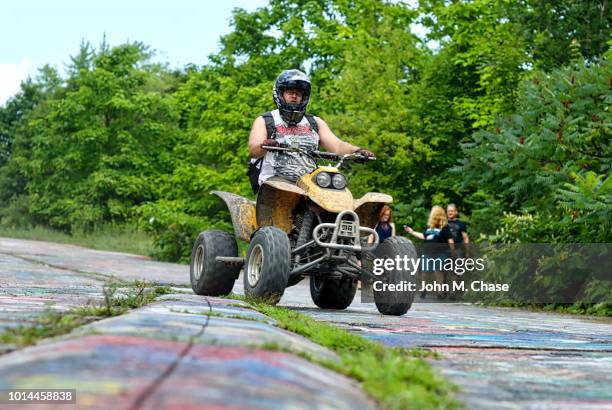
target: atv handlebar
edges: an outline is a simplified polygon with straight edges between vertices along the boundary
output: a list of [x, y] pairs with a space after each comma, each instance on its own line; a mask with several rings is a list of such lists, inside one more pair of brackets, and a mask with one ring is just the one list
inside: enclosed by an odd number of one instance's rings
[[282, 143], [277, 146], [268, 146], [262, 145], [262, 148], [268, 151], [285, 152], [295, 152], [309, 157], [314, 160], [319, 159], [326, 159], [340, 161], [340, 163], [336, 166], [338, 167], [345, 161], [349, 160], [359, 162], [374, 161], [377, 157], [367, 157], [356, 153], [340, 155], [335, 153], [319, 151], [315, 150], [309, 151], [297, 146], [291, 146]]

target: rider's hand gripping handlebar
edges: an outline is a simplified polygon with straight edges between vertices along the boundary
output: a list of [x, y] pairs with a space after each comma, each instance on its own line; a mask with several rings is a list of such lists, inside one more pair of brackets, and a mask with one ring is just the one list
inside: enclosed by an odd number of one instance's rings
[[265, 150], [275, 152], [295, 152], [309, 157], [314, 160], [321, 159], [325, 159], [337, 161], [340, 161], [337, 166], [339, 168], [344, 161], [364, 162], [376, 160], [376, 157], [362, 155], [359, 151], [354, 153], [341, 155], [333, 153], [314, 150], [307, 150], [302, 148], [297, 144], [291, 145], [284, 143], [277, 143], [277, 146], [265, 145], [260, 146]]

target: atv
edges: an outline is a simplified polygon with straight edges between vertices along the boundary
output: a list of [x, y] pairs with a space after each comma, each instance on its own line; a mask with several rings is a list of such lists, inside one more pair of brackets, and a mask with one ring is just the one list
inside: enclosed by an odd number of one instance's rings
[[[415, 246], [405, 237], [390, 237], [381, 246], [375, 228], [381, 208], [392, 201], [392, 196], [380, 193], [369, 193], [355, 200], [347, 187], [346, 177], [339, 171], [342, 166], [351, 162], [373, 160], [357, 154], [340, 155], [318, 151], [306, 151], [298, 146], [263, 147], [271, 151], [290, 150], [312, 158], [316, 162], [338, 162], [334, 165], [320, 165], [294, 182], [278, 177], [273, 177], [265, 181], [259, 189], [256, 202], [232, 193], [220, 191], [210, 192], [221, 198], [228, 207], [236, 237], [250, 243], [245, 258], [239, 257], [235, 236], [222, 230], [208, 230], [199, 234], [193, 247], [190, 266], [190, 280], [194, 292], [199, 295], [217, 296], [229, 294], [242, 269], [245, 296], [259, 298], [273, 304], [278, 303], [286, 288], [296, 284], [309, 275], [312, 300], [318, 307], [328, 309], [345, 309], [351, 304], [356, 293], [358, 280], [365, 284], [378, 280], [388, 284], [414, 282], [414, 276], [403, 270], [389, 270], [381, 276], [372, 275], [371, 262], [375, 257], [399, 258], [416, 258]], [[380, 313], [388, 315], [401, 315], [407, 312], [414, 298], [414, 292], [392, 292], [387, 289], [373, 292], [374, 301]]]

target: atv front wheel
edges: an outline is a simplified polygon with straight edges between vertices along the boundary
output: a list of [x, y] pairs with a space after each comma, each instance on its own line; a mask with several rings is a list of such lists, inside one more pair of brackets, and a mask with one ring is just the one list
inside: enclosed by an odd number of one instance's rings
[[356, 280], [350, 278], [332, 279], [321, 276], [312, 276], [310, 279], [310, 291], [313, 302], [319, 307], [325, 309], [346, 309], [352, 302], [356, 293], [357, 285]]
[[[405, 314], [410, 308], [414, 299], [415, 292], [405, 291], [378, 291], [374, 290], [374, 300], [377, 308], [381, 314], [399, 316]], [[411, 241], [403, 237], [390, 237], [378, 246], [374, 252], [377, 258], [385, 258], [394, 259], [398, 256], [402, 259], [406, 256], [410, 259], [416, 259], [417, 255], [416, 250]], [[384, 283], [397, 285], [410, 282], [416, 284], [416, 276], [407, 270], [391, 269], [378, 278]]]
[[192, 250], [190, 266], [190, 279], [192, 288], [195, 293], [199, 295], [214, 296], [225, 295], [231, 292], [235, 281], [239, 275], [240, 270], [240, 266], [225, 263], [216, 261], [217, 256], [238, 257], [238, 250], [236, 241], [233, 235], [227, 232], [218, 230], [209, 230], [199, 234]]
[[275, 227], [266, 226], [259, 229], [251, 240], [244, 266], [244, 291], [246, 296], [261, 299], [271, 304], [276, 304], [281, 298], [288, 283], [290, 268], [290, 258], [291, 252], [289, 239], [285, 232]]

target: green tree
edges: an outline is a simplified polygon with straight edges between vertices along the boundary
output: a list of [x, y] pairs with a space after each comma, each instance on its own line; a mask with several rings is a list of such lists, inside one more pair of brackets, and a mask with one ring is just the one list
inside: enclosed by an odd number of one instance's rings
[[508, 3], [507, 7], [508, 19], [517, 26], [517, 32], [524, 40], [527, 52], [535, 68], [539, 68], [547, 70], [569, 64], [572, 59], [571, 46], [574, 42], [579, 45], [580, 54], [590, 61], [596, 60], [602, 56], [608, 48], [607, 42], [610, 38], [612, 16], [610, 12], [608, 0], [569, 0], [559, 1], [521, 0]]
[[47, 101], [53, 98], [60, 98], [63, 92], [61, 80], [56, 70], [49, 66], [42, 66], [36, 79], [29, 78], [20, 84], [20, 91], [6, 103], [5, 107], [0, 108], [0, 221], [13, 225], [29, 225], [32, 221], [28, 209], [28, 203], [26, 193], [27, 177], [26, 172], [32, 147], [32, 142], [35, 132], [28, 124], [31, 120], [45, 116], [48, 108]]
[[[373, 171], [360, 167], [353, 185], [357, 194], [369, 189], [391, 190], [395, 185], [392, 178], [379, 178], [381, 172], [391, 172], [399, 178], [416, 161], [407, 155], [406, 148], [413, 145], [422, 150], [423, 141], [412, 143], [405, 133], [410, 119], [404, 118], [408, 111], [407, 86], [416, 79], [413, 70], [419, 60], [418, 39], [410, 33], [409, 25], [415, 16], [414, 12], [401, 5], [362, 0], [355, 6], [343, 1], [313, 2], [271, 1], [269, 6], [252, 13], [237, 11], [234, 16], [234, 31], [222, 40], [223, 50], [212, 58], [213, 64], [200, 71], [191, 72], [176, 94], [181, 110], [181, 124], [187, 138], [175, 147], [174, 156], [177, 160], [172, 174], [166, 176], [160, 188], [164, 193], [164, 199], [140, 207], [142, 219], [155, 221], [151, 227], [159, 242], [168, 247], [159, 254], [188, 257], [191, 243], [182, 238], [192, 238], [202, 227], [222, 225], [226, 214], [220, 201], [207, 193], [213, 189], [223, 189], [251, 196], [246, 176], [248, 134], [254, 119], [263, 112], [274, 109], [271, 96], [273, 81], [281, 70], [294, 67], [300, 68], [309, 67], [314, 87], [311, 111], [325, 119], [339, 136], [358, 145], [368, 146], [378, 151], [384, 160]], [[405, 186], [394, 191], [407, 197]], [[400, 108], [391, 111], [385, 109], [390, 103]], [[278, 36], [267, 36], [269, 30], [278, 31]], [[415, 177], [412, 187], [419, 183]]]
[[103, 222], [121, 222], [131, 218], [133, 205], [154, 199], [156, 176], [167, 171], [169, 161], [167, 157], [177, 137], [177, 116], [172, 99], [160, 85], [157, 68], [146, 64], [149, 54], [143, 45], [137, 43], [124, 45], [96, 54], [88, 64], [77, 64], [69, 70], [68, 86], [35, 107], [28, 116], [24, 128], [27, 132], [17, 136], [16, 145], [22, 148], [15, 152], [8, 166], [12, 170], [19, 168], [26, 189], [7, 189], [13, 196], [27, 195], [28, 211], [35, 221], [41, 221], [50, 226], [67, 231], [77, 228], [88, 229]]
[[421, 1], [421, 10], [425, 13], [422, 22], [430, 31], [428, 39], [438, 41], [440, 48], [436, 61], [441, 63], [443, 69], [451, 70], [452, 79], [459, 87], [461, 92], [453, 96], [453, 105], [459, 114], [470, 119], [475, 129], [492, 125], [496, 117], [507, 113], [513, 109], [518, 84], [529, 60], [523, 38], [517, 34], [516, 24], [509, 20], [508, 8], [515, 2], [511, 0], [483, 0], [446, 2], [441, 0]]
[[[596, 190], [596, 182], [608, 177], [612, 162], [611, 148], [612, 134], [612, 118], [609, 108], [611, 100], [610, 85], [612, 66], [610, 60], [606, 59], [597, 64], [587, 65], [581, 62], [575, 62], [569, 67], [554, 70], [550, 73], [536, 72], [522, 83], [517, 104], [518, 109], [514, 114], [499, 121], [496, 128], [475, 133], [472, 142], [463, 145], [466, 158], [457, 170], [464, 176], [464, 184], [477, 187], [505, 209], [514, 212], [538, 213], [542, 215], [542, 225], [569, 226], [561, 223], [558, 195], [562, 191], [566, 200], [574, 192], [575, 205], [582, 204], [582, 210], [588, 210], [587, 202], [579, 201], [575, 197], [587, 189]], [[608, 240], [607, 235], [589, 236], [576, 225], [576, 229], [565, 229], [562, 236], [556, 235], [554, 239], [568, 241]], [[601, 232], [602, 221], [601, 216], [593, 207], [588, 215], [581, 215], [581, 222], [590, 223], [591, 233]], [[566, 191], [566, 187], [574, 187], [574, 182], [580, 185], [574, 191]], [[594, 172], [585, 181], [583, 174]], [[572, 208], [568, 202], [564, 202], [566, 209]], [[483, 211], [483, 216], [496, 210]], [[573, 222], [573, 217], [564, 222]]]
[[[609, 60], [602, 60], [609, 23], [606, 1], [541, 2], [536, 0], [421, 0], [416, 10], [403, 3], [374, 0], [273, 0], [253, 12], [234, 10], [231, 33], [221, 38], [221, 50], [204, 66], [173, 70], [151, 63], [148, 49], [137, 43], [111, 48], [104, 43], [96, 50], [86, 42], [72, 59], [64, 79], [47, 66], [40, 77], [22, 84], [21, 92], [0, 109], [0, 223], [38, 223], [68, 231], [108, 222], [142, 222], [152, 231], [159, 248], [158, 258], [187, 259], [196, 232], [213, 226], [228, 227], [225, 206], [208, 192], [217, 188], [251, 196], [246, 174], [248, 132], [255, 117], [274, 108], [270, 92], [276, 75], [285, 68], [299, 68], [308, 72], [314, 83], [310, 111], [326, 120], [339, 137], [375, 151], [380, 161], [350, 170], [350, 187], [356, 195], [372, 190], [392, 193], [397, 218], [410, 224], [422, 224], [431, 205], [458, 201], [482, 232], [492, 233], [501, 222], [532, 220], [548, 228], [539, 236], [523, 233], [537, 240], [583, 238], [581, 231], [573, 228], [573, 223], [595, 224], [589, 211], [606, 205], [604, 197], [584, 194], [586, 188], [609, 180], [609, 111]], [[565, 206], [569, 214], [577, 212], [576, 220], [554, 219], [554, 207]], [[418, 20], [430, 31], [424, 41], [413, 35], [411, 27]], [[460, 173], [448, 172], [461, 161]]]

